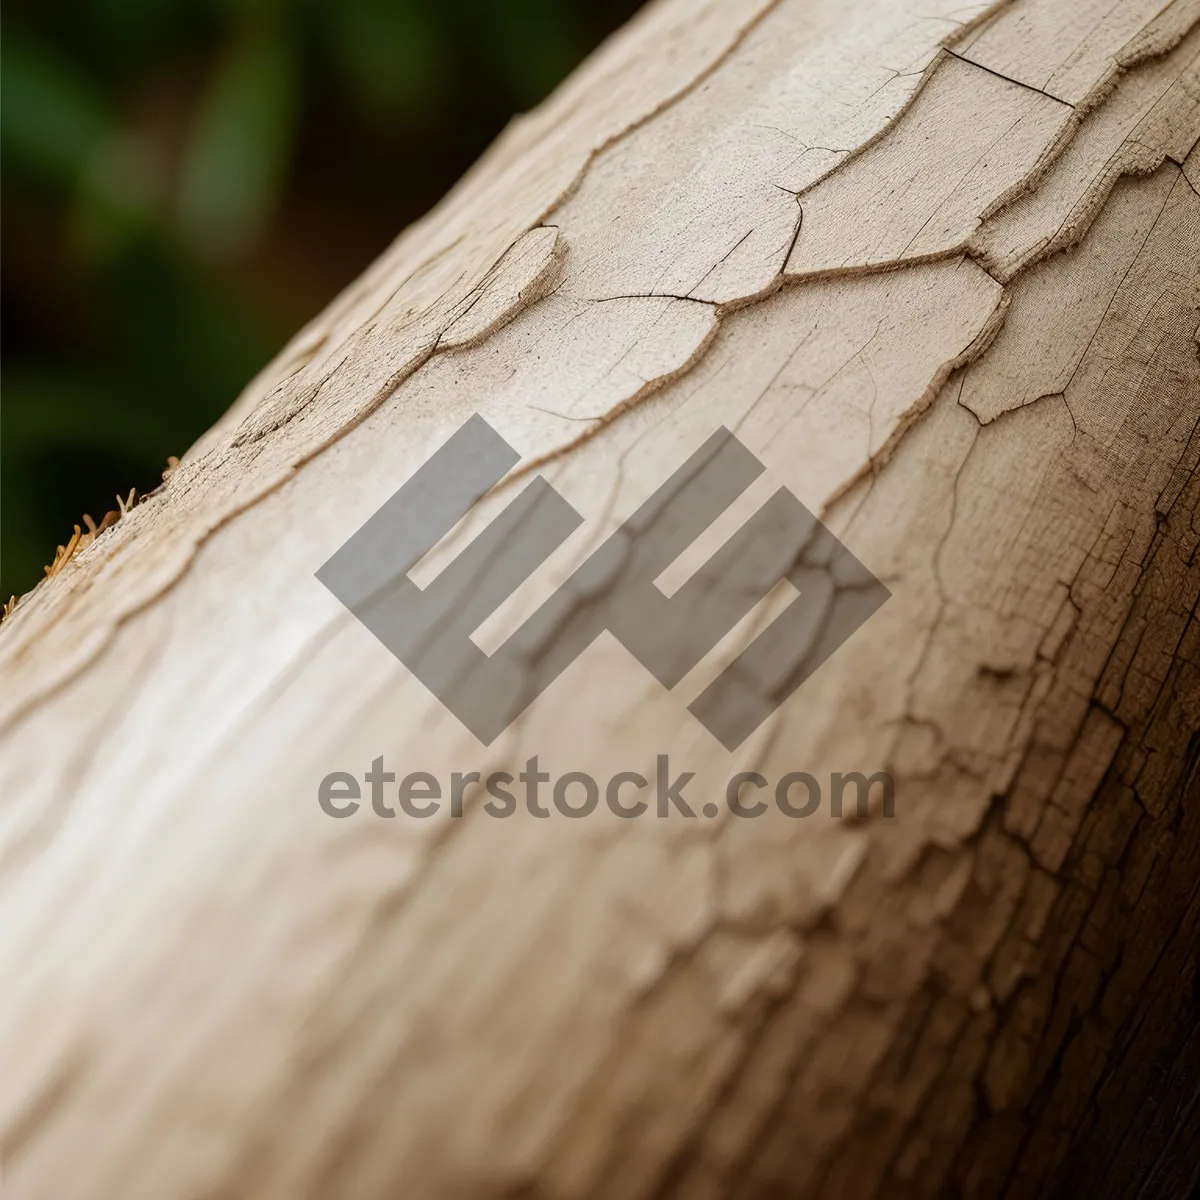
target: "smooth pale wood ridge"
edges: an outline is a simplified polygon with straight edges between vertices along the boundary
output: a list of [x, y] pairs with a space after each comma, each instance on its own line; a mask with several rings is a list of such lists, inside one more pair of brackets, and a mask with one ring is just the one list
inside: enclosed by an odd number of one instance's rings
[[[1200, 1138], [1195, 977], [1200, 923], [1200, 150], [1200, 5], [1193, 0], [1017, 0], [993, 6], [936, 0], [673, 1], [649, 7], [536, 112], [514, 124], [450, 195], [292, 342], [151, 496], [18, 605], [0, 633], [1, 1148], [12, 1194], [33, 1197], [532, 1197], [983, 1196], [1180, 1194]], [[893, 599], [733, 756], [690, 719], [684, 707], [788, 598], [777, 594], [671, 694], [602, 637], [486, 752], [312, 578], [314, 570], [473, 412], [480, 411], [588, 520], [477, 635], [490, 649], [721, 423], [733, 429], [769, 470], [677, 567], [683, 579], [780, 484], [793, 489], [893, 591]], [[895, 820], [490, 820], [470, 804], [463, 819], [331, 821], [316, 808], [316, 784], [328, 771], [489, 769], [642, 770], [668, 751], [700, 801], [735, 771], [889, 770], [897, 779]], [[455, 553], [513, 494], [500, 488], [421, 570]]]

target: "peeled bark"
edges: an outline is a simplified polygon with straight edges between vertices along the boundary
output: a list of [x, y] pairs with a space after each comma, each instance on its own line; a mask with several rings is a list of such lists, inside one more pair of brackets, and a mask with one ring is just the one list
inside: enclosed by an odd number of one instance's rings
[[[4, 1178], [18, 1197], [232, 1197], [1183, 1196], [1200, 1175], [1200, 1007], [1195, 979], [1200, 923], [1200, 33], [1195, 0], [1018, 0], [992, 5], [954, 0], [665, 0], [642, 13], [537, 111], [515, 123], [453, 192], [293, 341], [163, 482], [20, 602], [0, 633], [0, 932]], [[675, 571], [679, 584], [780, 485], [795, 493], [888, 588], [892, 598], [733, 753], [693, 720], [686, 706], [788, 599], [775, 593], [675, 689], [664, 689], [614, 638], [601, 636], [486, 750], [313, 577], [318, 568], [476, 411], [521, 452], [522, 465], [434, 555], [455, 556], [533, 474], [543, 474], [586, 520], [476, 639], [489, 651], [716, 429], [727, 425], [768, 470]], [[489, 817], [471, 794], [461, 816], [329, 819], [316, 800], [328, 773], [498, 771], [654, 772], [658, 754], [690, 773], [693, 805], [720, 799], [733, 772], [891, 773], [895, 815], [668, 819]]]

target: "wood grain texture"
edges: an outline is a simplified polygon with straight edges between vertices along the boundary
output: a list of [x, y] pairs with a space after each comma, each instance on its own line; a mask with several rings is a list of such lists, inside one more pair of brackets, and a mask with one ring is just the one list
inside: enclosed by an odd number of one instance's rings
[[[1200, 883], [1200, 7], [1192, 0], [1018, 0], [990, 5], [936, 0], [670, 0], [650, 6], [536, 112], [516, 122], [447, 198], [304, 330], [149, 496], [21, 602], [0, 631], [1, 1144], [5, 1182], [17, 1197], [543, 1197], [1183, 1195], [1196, 1179]], [[490, 650], [721, 424], [731, 428], [768, 470], [673, 569], [682, 581], [781, 484], [808, 505], [893, 592], [890, 601], [732, 756], [686, 713], [686, 706], [788, 598], [776, 592], [670, 693], [611, 638], [601, 638], [485, 750], [312, 577], [317, 568], [475, 411], [499, 431], [587, 519], [476, 636]], [[500, 770], [653, 771], [659, 753], [691, 773], [695, 803], [721, 798], [732, 771], [891, 772], [896, 816], [669, 820], [490, 818], [471, 800], [461, 818], [329, 820], [315, 800], [327, 772]], [[512, 497], [504, 484], [418, 570], [432, 574]]]

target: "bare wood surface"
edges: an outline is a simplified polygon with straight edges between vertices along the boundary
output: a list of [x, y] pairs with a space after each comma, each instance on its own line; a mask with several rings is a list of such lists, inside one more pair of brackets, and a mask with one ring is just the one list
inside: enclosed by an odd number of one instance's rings
[[[552, 1197], [1181, 1195], [1195, 1180], [1200, 839], [1200, 33], [1196, 0], [1017, 0], [993, 5], [943, 0], [670, 0], [648, 8], [537, 111], [514, 124], [458, 187], [288, 346], [150, 497], [76, 553], [6, 619], [0, 637], [1, 1148], [12, 1194], [33, 1197]], [[473, 412], [481, 412], [588, 520], [477, 637], [489, 649], [720, 424], [768, 465], [762, 484], [694, 549], [693, 569], [781, 483], [793, 490], [894, 593], [882, 610], [732, 757], [686, 714], [719, 660], [667, 693], [612, 639], [600, 639], [486, 751], [312, 577], [317, 568]], [[462, 818], [329, 820], [315, 802], [327, 772], [497, 770], [652, 771], [661, 752], [696, 774], [696, 797], [716, 796], [733, 770], [892, 773], [896, 817], [734, 820], [490, 819], [471, 803]], [[513, 492], [489, 499], [422, 570], [457, 552]], [[714, 656], [725, 662], [748, 638], [742, 628]], [[763, 628], [786, 598], [774, 595], [753, 622]]]

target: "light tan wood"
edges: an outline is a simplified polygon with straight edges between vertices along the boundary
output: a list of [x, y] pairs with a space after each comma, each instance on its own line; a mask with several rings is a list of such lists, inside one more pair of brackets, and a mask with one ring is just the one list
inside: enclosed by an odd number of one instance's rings
[[[1030, 0], [962, 5], [961, 0], [667, 0], [650, 6], [534, 113], [517, 121], [447, 198], [293, 340], [163, 483], [19, 603], [0, 631], [0, 1137], [6, 1186], [19, 1197], [833, 1197], [1170, 1194], [1194, 1154], [1188, 1090], [1200, 1052], [1189, 996], [1200, 923], [1200, 150], [1200, 6], [1192, 0]], [[489, 651], [721, 424], [733, 430], [768, 470], [667, 575], [679, 584], [781, 485], [795, 492], [893, 592], [890, 601], [736, 752], [725, 751], [685, 707], [789, 598], [779, 589], [669, 693], [611, 637], [601, 637], [486, 750], [313, 578], [316, 570], [473, 412], [480, 412], [586, 519], [477, 634]], [[462, 818], [325, 817], [316, 790], [329, 771], [503, 771], [536, 756], [547, 771], [689, 770], [695, 801], [720, 800], [733, 771], [891, 772], [896, 816], [669, 820], [491, 818], [471, 799]], [[514, 494], [502, 485], [417, 570], [430, 579]]]

